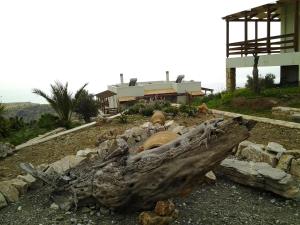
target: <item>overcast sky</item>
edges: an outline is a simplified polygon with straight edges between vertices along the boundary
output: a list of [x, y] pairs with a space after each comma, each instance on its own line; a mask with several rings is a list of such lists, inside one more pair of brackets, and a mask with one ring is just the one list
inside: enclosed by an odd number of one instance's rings
[[[57, 81], [68, 82], [73, 91], [88, 81], [88, 89], [91, 93], [97, 93], [106, 89], [107, 85], [118, 83], [120, 73], [124, 74], [125, 81], [132, 77], [137, 77], [138, 81], [157, 80], [165, 80], [165, 71], [170, 70], [170, 77], [173, 81], [178, 74], [184, 74], [187, 80], [194, 80], [201, 81], [203, 86], [220, 90], [225, 88], [225, 22], [220, 18], [226, 15], [270, 2], [266, 0], [217, 0], [213, 1], [187, 0], [101, 0], [94, 1], [32, 0], [20, 1], [9, 0], [0, 2], [0, 101], [5, 102], [27, 101], [36, 102], [44, 102], [41, 98], [31, 93], [32, 88], [38, 88], [48, 91], [50, 83]], [[231, 29], [231, 41], [243, 41], [243, 28], [235, 24]], [[249, 71], [239, 70], [238, 84], [242, 82], [245, 76]], [[271, 68], [272, 73], [278, 69]], [[270, 70], [259, 70], [264, 73]], [[274, 32], [279, 31], [275, 27]], [[263, 32], [259, 34], [265, 36]]]

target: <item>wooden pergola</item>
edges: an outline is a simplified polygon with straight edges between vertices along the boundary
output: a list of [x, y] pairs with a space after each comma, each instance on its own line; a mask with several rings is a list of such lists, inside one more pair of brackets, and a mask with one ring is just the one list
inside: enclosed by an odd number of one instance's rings
[[[299, 0], [280, 0], [275, 3], [267, 4], [263, 5], [247, 10], [236, 13], [223, 17], [224, 20], [226, 20], [226, 56], [228, 57], [231, 55], [242, 55], [240, 56], [251, 54], [265, 54], [280, 53], [281, 50], [286, 49], [294, 49], [294, 51], [298, 51], [299, 45], [298, 41], [299, 29]], [[281, 6], [286, 3], [290, 3], [294, 4], [295, 9], [294, 20], [294, 33], [278, 35], [279, 36], [271, 36], [271, 22], [281, 22]], [[244, 22], [244, 41], [232, 43], [229, 42], [230, 26], [230, 22]], [[263, 38], [258, 38], [258, 22], [263, 22], [267, 23], [267, 37]], [[251, 40], [248, 40], [248, 22], [255, 22], [255, 39]]]
[[109, 102], [108, 98], [113, 96], [117, 94], [109, 90], [107, 90], [102, 92], [101, 92], [95, 95], [96, 97], [101, 111], [108, 114], [117, 112], [117, 108], [109, 108]]

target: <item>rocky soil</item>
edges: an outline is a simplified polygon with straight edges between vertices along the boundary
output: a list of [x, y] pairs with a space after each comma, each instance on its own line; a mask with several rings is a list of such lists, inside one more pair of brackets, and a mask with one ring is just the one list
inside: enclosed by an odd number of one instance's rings
[[39, 165], [45, 163], [50, 163], [58, 160], [68, 155], [75, 154], [79, 150], [87, 148], [91, 148], [95, 147], [97, 140], [105, 137], [111, 133], [115, 135], [121, 134], [127, 129], [142, 123], [148, 118], [138, 117], [136, 118], [130, 118], [129, 123], [125, 124], [121, 124], [117, 121], [99, 126], [92, 127], [87, 129], [65, 135], [43, 143], [24, 148], [12, 156], [4, 159], [0, 161], [0, 180], [7, 180], [15, 177], [22, 172], [21, 171], [18, 166], [20, 162], [28, 162], [34, 165]]
[[[272, 225], [276, 224], [283, 225], [296, 225], [300, 224], [300, 203], [298, 202], [283, 199], [270, 193], [257, 190], [236, 184], [224, 179], [218, 178], [216, 185], [204, 185], [194, 190], [190, 197], [174, 199], [175, 204], [179, 212], [179, 218], [172, 224], [178, 224], [185, 225], [189, 224], [194, 225], [234, 225], [241, 224], [264, 225]], [[20, 202], [12, 204], [0, 211], [0, 224], [21, 225], [37, 225], [41, 224], [46, 225], [62, 224], [66, 225], [77, 224], [88, 225], [97, 224], [106, 225], [110, 224], [121, 225], [133, 225], [138, 224], [138, 212], [134, 213], [123, 213], [109, 212], [109, 210], [101, 208], [87, 207], [81, 209], [76, 212], [66, 212], [50, 208], [51, 202], [48, 197], [49, 189], [45, 188], [39, 191], [31, 192], [21, 198]]]
[[[177, 209], [179, 209], [179, 218], [173, 223], [182, 225], [191, 224], [193, 225], [246, 224], [260, 225], [265, 224], [300, 225], [300, 202], [284, 199], [271, 193], [239, 185], [219, 176], [216, 184], [200, 186], [193, 191], [191, 195], [185, 198], [180, 198], [174, 199]], [[40, 224], [44, 225], [65, 224], [89, 225], [96, 224], [124, 224], [131, 225], [138, 224], [138, 212], [132, 213], [123, 213], [111, 212], [107, 209], [93, 206], [79, 209], [77, 212], [65, 212], [50, 207], [52, 202], [49, 198], [50, 189], [44, 186], [43, 188], [36, 191], [32, 191], [22, 197], [19, 202], [11, 204], [5, 208], [0, 210], [0, 224], [22, 225], [31, 225]], [[0, 180], [4, 180], [16, 177], [20, 172], [18, 165], [21, 162], [30, 162], [36, 165], [44, 163], [50, 163], [62, 158], [67, 155], [74, 154], [81, 149], [90, 148], [94, 147], [97, 140], [103, 138], [112, 133], [116, 135], [131, 127], [141, 124], [149, 118], [133, 118], [129, 123], [125, 125], [114, 121], [112, 123], [94, 127], [72, 134], [67, 135], [41, 144], [24, 149], [12, 156], [0, 161]], [[288, 149], [300, 149], [300, 130], [291, 129], [262, 123], [258, 123], [251, 132], [250, 141], [258, 143], [266, 144], [272, 140], [283, 145]], [[211, 117], [200, 117], [198, 118], [175, 118], [176, 122], [185, 126], [191, 126], [202, 122]]]

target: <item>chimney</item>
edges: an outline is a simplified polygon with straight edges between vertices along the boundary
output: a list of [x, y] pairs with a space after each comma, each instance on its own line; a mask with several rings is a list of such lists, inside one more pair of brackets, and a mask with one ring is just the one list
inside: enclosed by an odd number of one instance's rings
[[169, 82], [169, 71], [166, 71], [166, 81]]
[[120, 75], [120, 83], [123, 84], [124, 82], [124, 78], [122, 72]]

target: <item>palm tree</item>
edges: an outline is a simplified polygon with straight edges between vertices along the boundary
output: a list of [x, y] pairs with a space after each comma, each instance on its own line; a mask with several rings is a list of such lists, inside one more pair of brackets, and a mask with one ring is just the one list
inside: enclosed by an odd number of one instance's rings
[[55, 111], [60, 119], [61, 125], [66, 127], [70, 127], [71, 117], [78, 100], [80, 95], [82, 94], [84, 89], [87, 85], [87, 83], [82, 86], [76, 93], [74, 97], [73, 97], [71, 92], [69, 92], [68, 88], [68, 84], [67, 82], [64, 86], [61, 82], [56, 81], [54, 85], [51, 85], [51, 96], [47, 95], [46, 93], [39, 89], [33, 89], [33, 93], [34, 93], [46, 99], [51, 106]]

